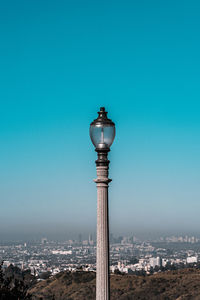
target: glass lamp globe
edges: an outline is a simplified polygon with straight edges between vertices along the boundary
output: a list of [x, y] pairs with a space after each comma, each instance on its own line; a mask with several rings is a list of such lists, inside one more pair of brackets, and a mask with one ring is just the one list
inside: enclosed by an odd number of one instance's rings
[[109, 149], [113, 142], [115, 137], [115, 125], [111, 120], [107, 118], [107, 112], [106, 112], [104, 107], [101, 107], [99, 112], [98, 113], [99, 115], [97, 119], [93, 121], [90, 125], [90, 137], [92, 142], [96, 148], [96, 150], [109, 150]]

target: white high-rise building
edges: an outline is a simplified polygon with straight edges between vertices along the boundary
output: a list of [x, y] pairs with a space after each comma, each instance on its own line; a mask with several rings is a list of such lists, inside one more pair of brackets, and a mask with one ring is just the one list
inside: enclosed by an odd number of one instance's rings
[[150, 266], [154, 268], [155, 268], [155, 266], [161, 267], [162, 265], [162, 261], [160, 257], [156, 257], [156, 258], [153, 257], [149, 259]]

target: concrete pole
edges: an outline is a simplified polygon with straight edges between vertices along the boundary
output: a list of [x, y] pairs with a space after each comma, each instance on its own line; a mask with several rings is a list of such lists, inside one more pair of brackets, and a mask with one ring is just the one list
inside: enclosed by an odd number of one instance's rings
[[96, 300], [109, 300], [110, 298], [109, 272], [109, 226], [108, 203], [108, 184], [112, 180], [108, 178], [108, 166], [97, 166], [97, 179], [93, 181], [95, 181], [97, 185], [97, 251], [96, 274]]

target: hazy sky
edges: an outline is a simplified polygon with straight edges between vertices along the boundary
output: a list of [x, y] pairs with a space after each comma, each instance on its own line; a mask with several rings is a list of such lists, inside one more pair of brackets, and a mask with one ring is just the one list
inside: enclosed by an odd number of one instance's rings
[[110, 219], [112, 232], [134, 232], [138, 230], [199, 230], [200, 226], [200, 70], [200, 1], [108, 1], [50, 1], [37, 0], [11, 1], [0, 1], [0, 181], [0, 239], [8, 234], [32, 233], [52, 231], [57, 232], [89, 231], [94, 232], [96, 224], [96, 187], [92, 180], [96, 177], [95, 162], [96, 154], [89, 137], [89, 124], [97, 115], [100, 106], [105, 106], [109, 116], [116, 124], [116, 137], [110, 155], [110, 177], [114, 180], [110, 185]]

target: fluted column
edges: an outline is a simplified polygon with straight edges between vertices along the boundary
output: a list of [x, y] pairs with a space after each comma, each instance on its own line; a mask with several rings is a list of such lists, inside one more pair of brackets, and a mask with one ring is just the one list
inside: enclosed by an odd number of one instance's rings
[[93, 181], [95, 181], [97, 185], [97, 252], [96, 275], [96, 300], [109, 300], [110, 293], [109, 280], [109, 237], [108, 202], [108, 184], [112, 180], [108, 178], [108, 166], [97, 166], [97, 179]]

